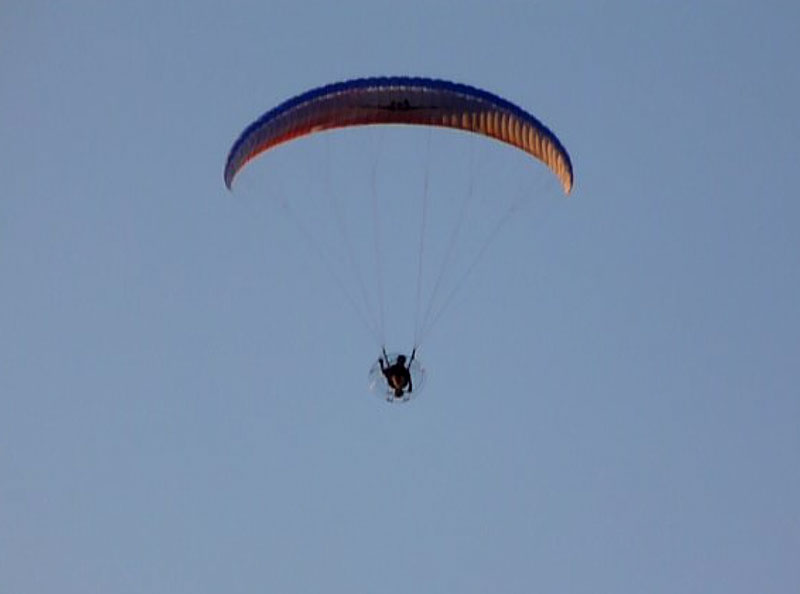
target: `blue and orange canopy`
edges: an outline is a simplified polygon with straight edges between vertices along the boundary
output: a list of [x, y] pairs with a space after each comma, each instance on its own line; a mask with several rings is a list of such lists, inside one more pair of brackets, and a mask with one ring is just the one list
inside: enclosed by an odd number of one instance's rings
[[412, 77], [379, 77], [352, 80], [332, 84], [309, 91], [286, 101], [265, 114], [246, 128], [233, 145], [226, 163], [224, 175], [226, 186], [230, 189], [236, 175], [248, 161], [270, 148], [298, 137], [329, 129], [364, 125], [397, 124], [449, 127], [487, 136], [507, 143], [527, 152], [544, 163], [558, 177], [567, 195], [573, 187], [573, 172], [569, 155], [557, 137], [535, 117], [512, 103], [494, 94], [466, 85], [441, 80]]

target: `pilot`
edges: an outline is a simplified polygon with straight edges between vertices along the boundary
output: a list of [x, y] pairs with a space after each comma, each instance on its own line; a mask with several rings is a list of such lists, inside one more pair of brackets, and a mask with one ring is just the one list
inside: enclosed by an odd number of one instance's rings
[[413, 384], [410, 371], [410, 367], [415, 355], [415, 348], [407, 364], [405, 355], [398, 355], [394, 364], [390, 364], [388, 357], [384, 349], [383, 355], [379, 360], [381, 370], [394, 394], [395, 398], [402, 398], [406, 391], [406, 389], [409, 394], [413, 392]]

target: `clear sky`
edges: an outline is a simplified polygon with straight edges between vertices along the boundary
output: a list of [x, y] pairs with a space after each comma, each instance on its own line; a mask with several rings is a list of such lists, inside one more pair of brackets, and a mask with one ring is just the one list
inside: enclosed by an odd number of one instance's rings
[[[467, 2], [75, 1], [3, 0], [0, 17], [0, 593], [410, 592], [736, 593], [800, 591], [800, 255], [798, 189], [800, 12], [795, 2]], [[500, 233], [420, 349], [429, 379], [418, 399], [395, 407], [368, 395], [365, 380], [378, 346], [288, 216], [269, 195], [228, 193], [221, 174], [229, 145], [248, 122], [289, 96], [331, 81], [385, 74], [441, 77], [486, 88], [532, 111], [557, 133], [573, 157], [576, 185], [569, 199], [550, 191], [544, 211], [523, 207]], [[330, 139], [280, 153], [282, 198], [302, 198], [330, 180], [324, 168], [347, 172], [349, 155], [370, 155], [352, 174], [369, 188], [372, 169], [405, 170], [352, 137]], [[527, 176], [488, 141], [468, 144], [468, 180], [491, 171], [503, 181], [485, 196], [507, 197]], [[439, 151], [422, 168], [441, 179], [455, 179], [441, 133], [422, 138]], [[395, 204], [406, 194], [384, 182], [381, 199]], [[415, 256], [416, 239], [386, 239]], [[431, 203], [451, 196], [431, 182]], [[364, 208], [364, 229], [374, 221]]]

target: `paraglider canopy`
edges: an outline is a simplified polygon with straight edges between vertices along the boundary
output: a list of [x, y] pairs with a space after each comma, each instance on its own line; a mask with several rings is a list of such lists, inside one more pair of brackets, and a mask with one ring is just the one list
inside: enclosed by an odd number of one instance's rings
[[247, 128], [233, 145], [226, 163], [224, 175], [226, 186], [230, 189], [237, 173], [247, 162], [270, 148], [293, 139], [328, 129], [377, 124], [406, 124], [455, 128], [495, 138], [527, 152], [547, 165], [558, 178], [567, 194], [571, 191], [573, 183], [572, 165], [568, 154], [556, 136], [534, 116], [501, 97], [474, 87], [442, 80], [414, 77], [376, 77], [339, 82], [312, 90], [288, 100], [266, 113]]

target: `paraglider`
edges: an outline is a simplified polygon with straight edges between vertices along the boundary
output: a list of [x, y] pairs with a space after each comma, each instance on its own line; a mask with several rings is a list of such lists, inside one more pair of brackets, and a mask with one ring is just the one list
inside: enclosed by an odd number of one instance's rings
[[408, 359], [404, 354], [388, 353], [382, 349], [381, 355], [376, 363], [371, 368], [368, 375], [368, 387], [371, 393], [391, 403], [398, 403], [407, 402], [419, 394], [425, 385], [426, 375], [425, 369], [421, 366], [414, 349]]
[[[292, 140], [311, 135], [327, 130], [392, 124], [454, 129], [497, 140], [523, 151], [545, 165], [559, 182], [565, 194], [570, 194], [574, 182], [571, 160], [566, 150], [557, 137], [533, 115], [498, 95], [467, 85], [436, 79], [413, 77], [373, 77], [340, 82], [313, 89], [281, 103], [250, 124], [232, 145], [224, 169], [224, 184], [230, 189], [241, 170], [258, 156]], [[432, 323], [416, 331], [409, 359], [404, 355], [387, 356], [382, 332], [374, 333], [380, 342], [381, 356], [369, 372], [373, 389], [391, 401], [406, 401], [419, 392], [424, 381], [424, 372], [416, 356], [422, 337]], [[419, 254], [421, 271], [423, 244], [420, 238]], [[381, 316], [383, 307], [383, 296], [381, 291]], [[417, 302], [421, 298], [417, 287]]]
[[405, 355], [399, 354], [393, 363], [390, 362], [389, 358], [384, 349], [382, 352], [382, 357], [378, 359], [381, 370], [390, 388], [394, 390], [394, 394], [395, 398], [402, 398], [407, 391], [410, 395], [413, 391], [413, 379], [410, 370], [416, 354], [416, 348], [412, 351], [410, 359], [407, 365]]

